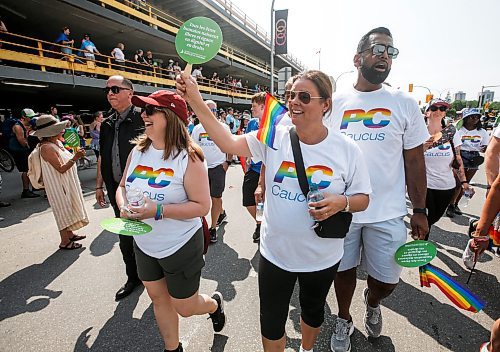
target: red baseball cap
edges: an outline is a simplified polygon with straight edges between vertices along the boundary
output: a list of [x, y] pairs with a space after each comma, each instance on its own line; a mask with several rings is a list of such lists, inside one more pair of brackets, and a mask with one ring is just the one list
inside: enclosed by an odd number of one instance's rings
[[173, 112], [187, 125], [188, 112], [186, 103], [184, 99], [177, 94], [171, 91], [164, 90], [160, 90], [153, 93], [146, 97], [139, 96], [135, 95], [132, 98], [132, 105], [143, 108], [147, 105], [151, 105], [159, 107], [167, 108]]

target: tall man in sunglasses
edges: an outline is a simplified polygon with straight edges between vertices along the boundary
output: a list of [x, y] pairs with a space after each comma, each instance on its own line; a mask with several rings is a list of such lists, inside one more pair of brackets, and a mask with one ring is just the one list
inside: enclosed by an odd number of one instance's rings
[[[133, 95], [133, 84], [122, 76], [113, 76], [108, 79], [104, 90], [108, 101], [112, 108], [112, 112], [102, 124], [100, 131], [100, 155], [98, 159], [96, 186], [96, 201], [102, 208], [106, 203], [103, 188], [103, 182], [108, 192], [108, 196], [116, 217], [119, 217], [120, 211], [116, 203], [115, 195], [125, 167], [128, 156], [134, 146], [129, 142], [144, 131], [144, 123], [141, 117], [141, 113], [132, 106], [131, 99]], [[119, 235], [120, 248], [126, 268], [127, 282], [117, 292], [115, 297], [117, 301], [129, 295], [141, 282], [138, 276], [133, 247], [133, 237]]]
[[370, 31], [361, 38], [353, 62], [359, 73], [355, 85], [346, 91], [334, 94], [331, 120], [333, 127], [350, 137], [358, 144], [364, 154], [370, 175], [373, 192], [370, 196], [370, 205], [365, 211], [353, 214], [353, 221], [344, 243], [344, 252], [335, 281], [335, 290], [339, 306], [339, 311], [331, 341], [331, 348], [334, 352], [351, 350], [350, 337], [354, 330], [350, 308], [356, 285], [356, 269], [362, 258], [368, 274], [367, 285], [362, 298], [366, 306], [364, 324], [369, 337], [379, 337], [382, 331], [381, 300], [389, 296], [397, 285], [402, 269], [394, 260], [395, 251], [406, 242], [407, 233], [403, 218], [407, 213], [405, 194], [406, 189], [413, 204], [413, 215], [411, 219], [412, 236], [423, 240], [428, 232], [425, 204], [426, 180], [423, 145], [429, 136], [422, 115], [416, 102], [408, 95], [383, 84], [390, 71], [392, 62], [398, 55], [398, 51], [393, 45], [392, 35], [388, 29], [380, 27]]

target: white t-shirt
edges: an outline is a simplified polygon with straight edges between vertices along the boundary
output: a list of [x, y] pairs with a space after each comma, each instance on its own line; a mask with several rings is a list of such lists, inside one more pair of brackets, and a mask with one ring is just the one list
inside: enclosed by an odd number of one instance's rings
[[500, 138], [500, 125], [496, 127], [493, 132], [492, 135], [493, 136], [497, 138]]
[[469, 131], [463, 126], [458, 132], [462, 142], [461, 150], [469, 151], [473, 151], [482, 152], [482, 146], [486, 146], [489, 142], [489, 136], [487, 131], [483, 129], [478, 130], [474, 129]]
[[192, 77], [196, 79], [201, 78], [202, 76], [202, 72], [198, 69], [194, 69], [192, 72]]
[[288, 126], [293, 126], [293, 124], [289, 114], [289, 112], [286, 112], [284, 116], [282, 118], [279, 123], [279, 125]]
[[[447, 190], [455, 188], [455, 180], [452, 169], [451, 164], [454, 158], [451, 143], [447, 142], [447, 143], [431, 148], [424, 152], [426, 168], [427, 184], [427, 188], [437, 190]], [[462, 143], [459, 134], [455, 133], [453, 140], [455, 147], [459, 147]]]
[[[335, 265], [343, 257], [343, 239], [320, 238], [311, 228], [313, 221], [309, 214], [306, 199], [302, 192], [298, 181], [289, 134], [290, 127], [278, 125], [274, 143], [275, 151], [257, 140], [255, 131], [245, 135], [253, 160], [263, 161], [266, 166], [265, 175], [266, 182], [264, 214], [264, 220], [261, 226], [260, 252], [268, 260], [282, 269], [293, 272], [309, 272], [321, 270]], [[352, 195], [362, 193], [368, 195], [371, 191], [368, 174], [361, 152], [353, 142], [341, 135], [329, 130], [328, 135], [323, 141], [315, 145], [300, 144], [307, 176], [310, 183], [316, 183], [323, 192]]]
[[415, 100], [406, 93], [382, 85], [380, 89], [370, 92], [361, 92], [352, 87], [346, 91], [333, 94], [333, 109], [330, 117], [326, 119], [334, 129], [353, 139], [362, 150], [368, 168], [373, 191], [368, 209], [354, 214], [353, 223], [370, 223], [379, 222], [403, 216], [407, 214], [405, 195], [406, 191], [403, 150], [414, 148], [422, 144], [430, 137], [420, 110]]
[[[204, 154], [207, 164], [208, 168], [213, 168], [223, 163], [226, 159], [226, 154], [222, 152], [219, 148], [210, 138], [208, 134], [201, 123], [194, 127], [191, 135], [194, 142], [198, 144], [201, 148]], [[229, 128], [226, 124], [222, 123], [223, 127], [229, 131]]]
[[[188, 202], [188, 197], [184, 188], [184, 177], [189, 158], [186, 151], [182, 151], [175, 159], [163, 160], [163, 150], [154, 149], [152, 145], [143, 154], [135, 148], [132, 150], [131, 161], [127, 170], [126, 189], [137, 188], [143, 190], [144, 195], [157, 203], [166, 204], [178, 204]], [[166, 217], [162, 220], [147, 219], [142, 221], [152, 226], [152, 231], [144, 235], [135, 236], [134, 240], [140, 249], [146, 254], [155, 258], [164, 258], [173, 254], [181, 248], [196, 232], [202, 226], [200, 217], [179, 220]]]
[[121, 62], [125, 61], [125, 56], [123, 52], [120, 48], [115, 48], [113, 49], [114, 53], [114, 56], [116, 61], [120, 61]]

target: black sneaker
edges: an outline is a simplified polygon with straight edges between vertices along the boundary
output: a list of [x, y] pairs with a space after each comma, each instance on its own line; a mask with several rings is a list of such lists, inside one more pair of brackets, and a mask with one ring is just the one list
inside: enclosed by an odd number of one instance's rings
[[182, 345], [182, 343], [179, 343], [179, 346], [174, 350], [168, 350], [164, 349], [164, 352], [182, 352], [184, 351]]
[[446, 216], [450, 218], [454, 218], [455, 216], [454, 207], [453, 205], [449, 205], [447, 208], [446, 212]]
[[257, 224], [254, 232], [252, 238], [254, 243], [258, 243], [260, 240], [260, 228], [261, 224]]
[[41, 196], [38, 194], [36, 194], [29, 190], [23, 190], [21, 197], [22, 198], [37, 198]]
[[209, 313], [209, 317], [212, 321], [214, 332], [220, 332], [224, 327], [226, 322], [226, 318], [224, 310], [224, 304], [222, 294], [219, 292], [215, 292], [212, 296], [213, 299], [217, 301], [218, 305], [218, 306], [217, 310], [213, 313]]
[[211, 228], [209, 229], [210, 235], [210, 242], [212, 243], [216, 243], [217, 241], [217, 233], [215, 228]]
[[219, 226], [223, 223], [227, 223], [227, 215], [225, 211], [225, 210], [219, 215], [216, 225]]
[[458, 215], [463, 215], [462, 211], [459, 208], [457, 204], [455, 204], [453, 209], [455, 214]]

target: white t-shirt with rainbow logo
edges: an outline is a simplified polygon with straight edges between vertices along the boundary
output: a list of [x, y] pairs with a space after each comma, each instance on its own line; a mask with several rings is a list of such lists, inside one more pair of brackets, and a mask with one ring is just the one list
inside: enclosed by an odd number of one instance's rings
[[[223, 163], [226, 159], [226, 154], [221, 151], [219, 147], [215, 144], [209, 136], [202, 124], [200, 123], [194, 127], [191, 136], [194, 142], [198, 144], [201, 148], [203, 152], [209, 169], [217, 166]], [[227, 131], [230, 131], [229, 126], [223, 123], [221, 123]]]
[[368, 92], [358, 91], [353, 87], [343, 92], [335, 93], [333, 99], [333, 110], [328, 120], [333, 129], [353, 139], [362, 150], [370, 175], [371, 183], [373, 190], [367, 210], [354, 214], [353, 223], [375, 223], [403, 216], [407, 214], [405, 195], [406, 189], [403, 151], [414, 148], [422, 144], [430, 137], [421, 112], [415, 100], [406, 93], [383, 85], [379, 90]]
[[[178, 204], [188, 202], [188, 197], [184, 188], [184, 177], [189, 158], [186, 151], [182, 151], [175, 159], [163, 160], [163, 150], [157, 150], [152, 145], [143, 153], [138, 151], [136, 146], [132, 151], [131, 160], [127, 172], [125, 185], [126, 189], [133, 188], [138, 188], [142, 190], [144, 195], [157, 203], [164, 204]], [[144, 235], [134, 237], [135, 242], [142, 251], [148, 255], [159, 259], [172, 255], [184, 245], [196, 232], [202, 226], [200, 217], [179, 220], [166, 217], [162, 220], [147, 219], [142, 221], [152, 226], [152, 231]]]
[[489, 137], [488, 133], [485, 129], [481, 129], [477, 130], [478, 129], [469, 130], [463, 127], [456, 132], [460, 136], [462, 143], [461, 150], [470, 151], [475, 151], [480, 152], [482, 151], [482, 147], [488, 145], [490, 137]]
[[[266, 166], [265, 177], [266, 183], [264, 213], [264, 220], [261, 226], [260, 252], [268, 260], [282, 269], [292, 272], [309, 272], [323, 270], [336, 264], [343, 257], [343, 239], [320, 238], [311, 227], [314, 222], [309, 214], [306, 198], [303, 194], [298, 181], [289, 134], [290, 126], [278, 125], [274, 143], [275, 151], [256, 139], [257, 130], [245, 136], [254, 161], [263, 161]], [[350, 195], [371, 193], [368, 173], [360, 150], [351, 140], [330, 130], [326, 138], [318, 144], [312, 145], [300, 143], [308, 182], [317, 184], [319, 189], [329, 193]]]

